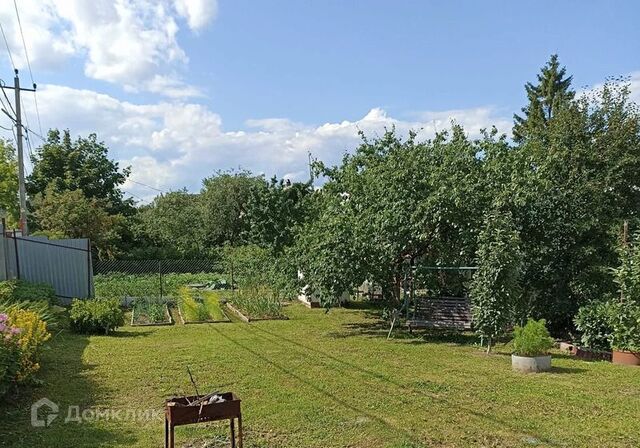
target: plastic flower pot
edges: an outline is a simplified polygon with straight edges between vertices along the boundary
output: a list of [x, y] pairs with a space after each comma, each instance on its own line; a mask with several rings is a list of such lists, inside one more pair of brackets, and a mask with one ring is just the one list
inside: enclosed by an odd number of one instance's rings
[[514, 371], [526, 373], [536, 373], [551, 370], [551, 355], [547, 355], [531, 357], [524, 356], [512, 355], [512, 367]]

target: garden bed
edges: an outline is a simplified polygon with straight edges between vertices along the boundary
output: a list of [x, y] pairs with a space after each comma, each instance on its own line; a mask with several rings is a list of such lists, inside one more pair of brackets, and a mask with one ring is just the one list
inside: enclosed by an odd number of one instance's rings
[[241, 309], [235, 305], [230, 302], [226, 302], [226, 307], [241, 320], [248, 323], [249, 322], [269, 320], [286, 320], [290, 319], [285, 315], [283, 314], [269, 315], [265, 315], [253, 316], [249, 313]]
[[169, 311], [166, 298], [144, 297], [136, 297], [132, 299], [131, 326], [154, 326], [171, 325], [174, 323]]
[[177, 305], [178, 313], [183, 324], [210, 323], [215, 323], [230, 322], [229, 318], [224, 311], [222, 306], [220, 293], [216, 291], [201, 291], [183, 287], [180, 291], [180, 298]]

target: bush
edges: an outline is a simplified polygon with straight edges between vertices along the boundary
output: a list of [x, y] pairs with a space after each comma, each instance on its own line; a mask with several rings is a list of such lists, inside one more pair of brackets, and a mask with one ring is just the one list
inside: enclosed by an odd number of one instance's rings
[[89, 334], [100, 333], [108, 334], [120, 326], [124, 325], [124, 314], [120, 306], [120, 300], [116, 299], [88, 299], [86, 300], [74, 299], [71, 305], [70, 315], [71, 329], [76, 332]]
[[513, 353], [518, 356], [532, 357], [546, 355], [553, 346], [553, 342], [546, 327], [546, 323], [544, 319], [537, 321], [530, 318], [524, 327], [516, 326], [514, 330], [513, 349]]
[[41, 320], [36, 312], [29, 310], [14, 308], [7, 313], [7, 325], [19, 329], [16, 342], [19, 349], [19, 366], [16, 378], [18, 383], [22, 383], [27, 381], [40, 369], [39, 360], [41, 350], [44, 343], [50, 339], [51, 335], [47, 330], [47, 326], [45, 322]]
[[17, 332], [19, 330], [7, 324], [8, 316], [3, 313], [0, 316], [0, 397], [5, 396], [10, 389], [16, 385], [18, 372], [20, 365], [20, 352], [18, 344], [18, 337]]
[[57, 303], [57, 298], [55, 294], [55, 291], [51, 285], [44, 283], [32, 283], [20, 280], [12, 280], [0, 282], [0, 301], [10, 301], [14, 302], [33, 301], [40, 301], [44, 300], [51, 304]]
[[19, 309], [34, 311], [42, 321], [46, 322], [48, 329], [54, 329], [58, 328], [62, 325], [63, 319], [63, 315], [66, 310], [62, 307], [49, 305], [48, 301], [42, 300], [29, 300], [17, 301], [10, 299], [0, 299], [0, 313], [8, 313], [12, 310]]
[[577, 329], [581, 335], [581, 344], [588, 348], [599, 350], [609, 350], [611, 347], [610, 342], [613, 332], [613, 328], [611, 320], [613, 315], [614, 305], [609, 302], [593, 302], [580, 308], [574, 320]]
[[611, 346], [614, 350], [640, 352], [640, 305], [632, 302], [617, 303], [612, 306], [611, 321], [612, 330], [610, 338]]

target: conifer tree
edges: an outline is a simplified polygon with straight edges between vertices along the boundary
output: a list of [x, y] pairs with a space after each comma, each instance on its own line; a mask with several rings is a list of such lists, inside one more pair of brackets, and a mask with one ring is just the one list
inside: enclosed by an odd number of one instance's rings
[[566, 67], [560, 67], [558, 57], [555, 53], [537, 75], [538, 85], [528, 82], [525, 86], [529, 104], [522, 109], [523, 115], [514, 114], [513, 138], [517, 142], [521, 142], [528, 138], [538, 135], [546, 129], [547, 123], [551, 120], [558, 109], [568, 104], [575, 97], [575, 92], [571, 88], [572, 76], [566, 76]]

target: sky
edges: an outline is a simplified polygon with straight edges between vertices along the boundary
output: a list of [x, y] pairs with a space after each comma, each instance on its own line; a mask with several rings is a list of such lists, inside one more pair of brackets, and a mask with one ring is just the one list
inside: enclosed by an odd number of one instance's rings
[[[12, 85], [13, 67], [19, 68], [22, 86], [32, 84], [24, 47], [38, 88], [39, 123], [33, 94], [23, 93], [23, 104], [34, 150], [41, 142], [35, 134], [46, 134], [48, 128], [69, 129], [74, 136], [94, 133], [110, 147], [110, 156], [132, 169], [130, 180], [122, 187], [127, 195], [144, 204], [159, 192], [185, 188], [198, 192], [203, 178], [221, 170], [244, 168], [256, 172], [304, 181], [308, 176], [308, 153], [332, 165], [358, 146], [358, 130], [374, 137], [393, 125], [403, 135], [413, 128], [425, 139], [450, 126], [452, 119], [463, 126], [471, 137], [492, 126], [509, 135], [513, 116], [525, 103], [524, 83], [532, 80], [551, 54], [558, 53], [577, 90], [593, 89], [612, 76], [628, 76], [635, 101], [640, 102], [640, 2], [636, 0], [600, 1], [593, 0], [517, 2], [511, 1], [315, 0], [15, 0], [25, 37], [23, 45], [13, 0], [4, 0], [0, 18], [9, 49], [0, 41], [0, 79]], [[11, 126], [8, 116], [1, 116], [0, 126]]]

